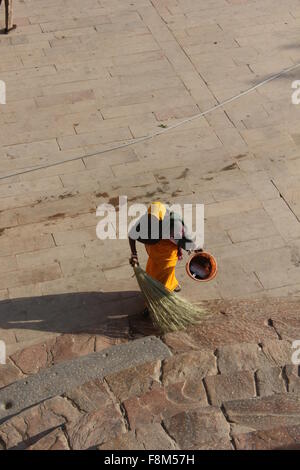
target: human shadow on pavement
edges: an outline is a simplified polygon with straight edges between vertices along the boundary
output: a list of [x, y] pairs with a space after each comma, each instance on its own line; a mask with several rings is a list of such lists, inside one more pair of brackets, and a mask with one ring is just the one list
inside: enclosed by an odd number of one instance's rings
[[88, 292], [72, 293], [6, 300], [0, 302], [0, 330], [26, 330], [66, 334], [85, 333], [105, 336], [109, 338], [128, 338], [136, 334], [145, 336], [156, 332], [150, 320], [143, 318], [142, 313], [144, 302], [141, 294], [135, 290], [125, 292]]

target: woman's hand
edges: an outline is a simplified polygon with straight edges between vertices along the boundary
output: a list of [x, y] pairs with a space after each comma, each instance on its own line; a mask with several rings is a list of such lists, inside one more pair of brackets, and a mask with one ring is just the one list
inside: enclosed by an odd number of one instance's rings
[[130, 259], [129, 260], [130, 265], [134, 267], [139, 265], [138, 257], [137, 254], [133, 254], [132, 252]]
[[177, 255], [179, 261], [183, 259], [183, 254], [182, 249], [183, 248], [179, 247], [178, 246]]
[[191, 255], [193, 253], [197, 253], [205, 251], [201, 248], [199, 248], [192, 250], [188, 250], [188, 255]]

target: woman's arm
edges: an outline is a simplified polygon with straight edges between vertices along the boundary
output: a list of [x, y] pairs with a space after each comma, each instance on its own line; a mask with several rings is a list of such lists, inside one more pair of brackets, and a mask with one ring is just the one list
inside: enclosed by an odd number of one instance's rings
[[197, 246], [195, 242], [195, 237], [190, 234], [188, 228], [184, 223], [181, 217], [174, 214], [173, 223], [173, 231], [172, 236], [174, 237], [174, 241], [180, 249], [183, 249], [189, 253], [194, 252], [203, 251], [203, 247]]
[[138, 257], [136, 247], [136, 240], [133, 239], [129, 237], [129, 243], [131, 251], [131, 256], [129, 260], [129, 263], [133, 266], [138, 265]]
[[136, 244], [136, 240], [134, 240], [129, 237], [129, 243], [131, 251], [131, 254], [136, 255], [137, 255]]

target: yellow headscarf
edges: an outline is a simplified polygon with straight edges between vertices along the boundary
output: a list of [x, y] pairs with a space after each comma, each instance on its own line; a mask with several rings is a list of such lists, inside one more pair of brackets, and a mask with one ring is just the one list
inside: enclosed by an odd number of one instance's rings
[[166, 212], [166, 208], [164, 204], [158, 201], [155, 201], [151, 203], [151, 204], [148, 208], [148, 214], [150, 214], [154, 216], [159, 220], [163, 220], [165, 216]]

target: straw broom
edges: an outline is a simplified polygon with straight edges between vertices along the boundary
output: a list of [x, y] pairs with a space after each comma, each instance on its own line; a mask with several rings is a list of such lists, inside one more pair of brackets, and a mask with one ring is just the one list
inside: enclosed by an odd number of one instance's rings
[[206, 316], [208, 312], [203, 307], [196, 307], [181, 297], [165, 288], [163, 284], [149, 276], [139, 265], [135, 265], [134, 270], [139, 286], [145, 298], [147, 306], [153, 321], [163, 333], [180, 330], [185, 328], [190, 325], [194, 324]]

